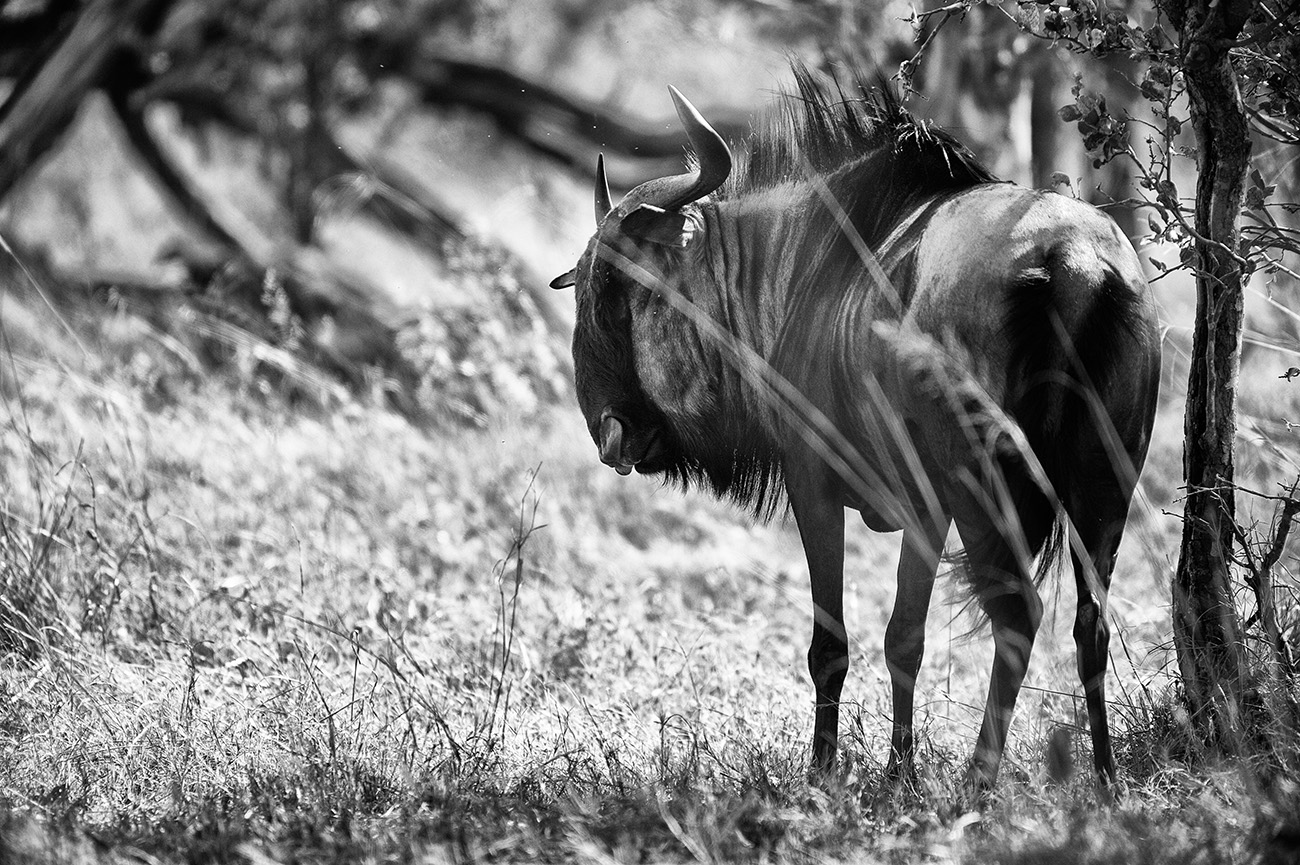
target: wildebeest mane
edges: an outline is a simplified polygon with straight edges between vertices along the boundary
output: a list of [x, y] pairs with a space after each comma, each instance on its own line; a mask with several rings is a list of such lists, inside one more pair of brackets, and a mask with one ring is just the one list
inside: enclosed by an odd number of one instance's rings
[[[798, 62], [793, 65], [794, 87], [744, 145], [732, 149], [736, 166], [715, 199], [726, 202], [788, 186], [792, 203], [813, 184], [823, 184], [818, 200], [829, 194], [837, 204], [812, 208], [803, 240], [780, 253], [794, 260], [795, 284], [788, 287], [783, 329], [768, 361], [847, 432], [854, 406], [863, 399], [860, 346], [865, 325], [879, 314], [874, 291], [862, 289], [863, 264], [856, 245], [860, 241], [876, 252], [891, 232], [918, 207], [945, 199], [950, 194], [996, 180], [969, 149], [947, 133], [910, 116], [884, 78], [871, 85], [857, 77], [851, 97], [838, 79], [819, 76]], [[763, 515], [773, 513], [782, 487], [779, 449], [765, 439], [746, 452], [733, 454], [713, 448], [684, 479], [707, 478], [711, 487]], [[751, 438], [767, 425], [729, 417], [729, 424], [746, 426]], [[733, 413], [741, 400], [728, 399]], [[908, 271], [905, 262], [894, 278]]]
[[[798, 262], [796, 282], [788, 292], [784, 327], [769, 363], [837, 421], [847, 420], [834, 406], [847, 406], [862, 397], [857, 390], [863, 371], [851, 348], [871, 314], [872, 300], [851, 290], [863, 266], [855, 245], [858, 238], [874, 251], [900, 222], [923, 203], [941, 200], [948, 194], [996, 180], [969, 149], [947, 133], [912, 117], [883, 78], [871, 86], [857, 78], [852, 97], [837, 79], [820, 77], [798, 62], [793, 65], [794, 87], [747, 141], [733, 147], [734, 170], [713, 198], [724, 203], [785, 186], [806, 191], [810, 184], [823, 184], [842, 212], [824, 206], [815, 208], [802, 241], [780, 252]], [[783, 471], [778, 438], [751, 403], [732, 392], [723, 398], [726, 408], [712, 423], [697, 423], [675, 433], [668, 477], [687, 486], [699, 484], [750, 509], [761, 518], [773, 515], [781, 501]], [[856, 238], [844, 229], [844, 218]]]
[[[735, 167], [716, 197], [725, 200], [809, 178], [810, 172], [828, 180], [843, 169], [853, 166], [844, 180], [871, 191], [870, 204], [880, 225], [890, 225], [905, 215], [907, 205], [917, 199], [997, 180], [965, 145], [933, 124], [915, 119], [902, 105], [890, 83], [881, 77], [872, 86], [858, 76], [851, 88], [857, 95], [849, 95], [840, 80], [817, 75], [800, 62], [792, 66], [796, 88], [783, 94], [780, 111], [769, 113], [763, 126], [733, 152]], [[882, 238], [863, 235], [869, 245]]]

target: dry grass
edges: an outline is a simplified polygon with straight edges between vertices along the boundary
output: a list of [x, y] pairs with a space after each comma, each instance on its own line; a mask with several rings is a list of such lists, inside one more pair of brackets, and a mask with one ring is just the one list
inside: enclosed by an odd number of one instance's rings
[[[788, 526], [754, 527], [724, 506], [602, 470], [576, 414], [566, 404], [512, 417], [498, 404], [485, 425], [417, 428], [364, 398], [329, 407], [290, 400], [251, 363], [232, 363], [218, 376], [195, 376], [165, 340], [143, 339], [139, 323], [123, 317], [55, 324], [19, 278], [8, 278], [0, 372], [0, 861], [144, 861], [320, 862], [461, 860], [724, 861], [1238, 862], [1252, 858], [1295, 822], [1296, 786], [1240, 764], [1194, 765], [1178, 760], [1179, 722], [1168, 701], [1167, 582], [1177, 523], [1165, 516], [1177, 478], [1178, 401], [1170, 399], [1116, 580], [1113, 694], [1126, 796], [1102, 807], [1086, 771], [1059, 785], [1048, 780], [1044, 753], [1051, 731], [1083, 723], [1074, 675], [1070, 592], [1054, 598], [996, 797], [981, 816], [965, 811], [956, 794], [987, 674], [988, 639], [952, 643], [954, 606], [936, 601], [921, 687], [922, 783], [907, 795], [881, 785], [889, 708], [881, 645], [898, 539], [853, 530], [847, 615], [854, 640], [843, 773], [825, 790], [805, 779], [811, 695], [803, 670], [809, 619], [803, 556]], [[1085, 747], [1076, 735], [1067, 755], [1086, 767]]]

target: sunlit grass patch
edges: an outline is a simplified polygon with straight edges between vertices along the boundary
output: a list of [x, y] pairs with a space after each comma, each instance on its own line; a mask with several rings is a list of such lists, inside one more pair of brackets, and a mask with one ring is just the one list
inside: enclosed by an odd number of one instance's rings
[[[1012, 735], [1003, 779], [983, 813], [972, 811], [959, 788], [986, 685], [990, 641], [957, 615], [959, 600], [937, 597], [918, 689], [919, 780], [902, 792], [883, 782], [890, 704], [881, 642], [892, 602], [897, 538], [850, 530], [846, 611], [852, 645], [840, 774], [823, 786], [807, 777], [811, 693], [804, 666], [809, 628], [807, 570], [789, 520], [758, 527], [725, 505], [604, 470], [576, 411], [497, 412], [481, 424], [417, 426], [362, 394], [333, 407], [293, 401], [236, 367], [210, 377], [193, 377], [161, 346], [129, 347], [130, 322], [74, 322], [82, 341], [113, 350], [44, 352], [34, 337], [0, 361], [5, 417], [0, 433], [4, 658], [0, 668], [0, 852], [18, 861], [135, 861], [133, 849], [165, 861], [436, 861], [483, 858], [529, 861], [1189, 861], [1239, 861], [1288, 831], [1285, 784], [1195, 762], [1181, 747], [1167, 687], [1167, 563], [1158, 557], [1178, 529], [1161, 522], [1177, 457], [1160, 451], [1116, 572], [1111, 696], [1124, 798], [1104, 808], [1092, 781], [1073, 661], [1072, 590], [1047, 587], [1048, 614]], [[1162, 442], [1177, 442], [1177, 419], [1161, 417]], [[1061, 727], [1073, 731], [1054, 757], [1049, 742]]]

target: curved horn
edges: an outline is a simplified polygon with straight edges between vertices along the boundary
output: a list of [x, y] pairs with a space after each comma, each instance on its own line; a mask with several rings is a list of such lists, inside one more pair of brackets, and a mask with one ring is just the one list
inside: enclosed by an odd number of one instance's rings
[[728, 146], [722, 138], [680, 92], [670, 84], [669, 88], [679, 117], [684, 127], [698, 163], [696, 170], [684, 174], [649, 181], [638, 187], [636, 197], [640, 203], [649, 204], [665, 210], [673, 210], [704, 197], [717, 189], [726, 179], [731, 171], [732, 159]]
[[595, 210], [597, 226], [599, 225], [612, 208], [611, 195], [606, 175], [603, 154], [598, 154], [596, 173], [595, 196]]

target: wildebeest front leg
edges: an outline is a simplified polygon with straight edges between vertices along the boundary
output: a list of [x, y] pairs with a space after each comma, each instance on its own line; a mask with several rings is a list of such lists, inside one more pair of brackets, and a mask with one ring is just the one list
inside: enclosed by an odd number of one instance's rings
[[893, 723], [890, 753], [885, 775], [893, 780], [915, 777], [914, 760], [913, 713], [915, 688], [924, 648], [925, 627], [932, 590], [943, 545], [950, 522], [945, 518], [941, 525], [929, 522], [905, 529], [898, 572], [896, 601], [885, 635], [885, 656], [892, 683]]
[[801, 537], [810, 573], [814, 620], [813, 632], [808, 657], [809, 670], [815, 687], [816, 705], [813, 738], [813, 769], [824, 773], [834, 767], [838, 733], [839, 699], [848, 668], [848, 647], [843, 615], [844, 508], [832, 492], [831, 484], [824, 467], [786, 464], [786, 488]]

